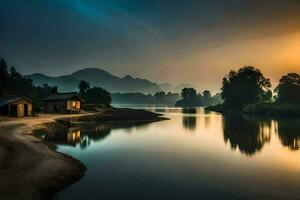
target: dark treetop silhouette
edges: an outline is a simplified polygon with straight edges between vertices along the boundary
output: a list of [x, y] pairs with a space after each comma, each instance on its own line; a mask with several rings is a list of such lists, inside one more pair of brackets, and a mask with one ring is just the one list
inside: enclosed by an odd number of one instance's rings
[[181, 94], [182, 99], [176, 102], [175, 106], [182, 107], [188, 107], [207, 106], [214, 105], [222, 103], [221, 95], [218, 92], [216, 95], [212, 96], [210, 91], [206, 90], [202, 93], [198, 93], [197, 95], [197, 91], [193, 88], [183, 88]]
[[230, 109], [240, 109], [247, 105], [252, 103], [256, 103], [270, 98], [270, 92], [271, 84], [269, 79], [264, 77], [260, 70], [250, 66], [245, 67], [241, 68], [237, 71], [232, 71], [223, 79], [223, 83], [221, 95], [224, 100], [224, 107]]

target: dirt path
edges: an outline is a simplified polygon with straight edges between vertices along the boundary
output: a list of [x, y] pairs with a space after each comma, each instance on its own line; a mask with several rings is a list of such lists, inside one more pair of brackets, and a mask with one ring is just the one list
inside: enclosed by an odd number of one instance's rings
[[[41, 140], [32, 134], [32, 130], [42, 127], [44, 123], [51, 122], [58, 118], [64, 117], [60, 115], [42, 115], [35, 118], [13, 119], [1, 119], [0, 124], [0, 200], [9, 199], [46, 199], [50, 198], [52, 194], [61, 190], [80, 178], [84, 174], [85, 168], [80, 162], [67, 155], [64, 155], [54, 151]], [[69, 115], [66, 117], [74, 117], [79, 115]]]

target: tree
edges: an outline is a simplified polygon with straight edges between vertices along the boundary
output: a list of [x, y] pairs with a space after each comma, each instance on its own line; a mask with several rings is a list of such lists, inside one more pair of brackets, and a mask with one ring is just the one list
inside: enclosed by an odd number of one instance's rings
[[157, 100], [160, 100], [166, 96], [166, 93], [162, 91], [160, 92], [156, 92], [154, 95]]
[[182, 89], [181, 95], [183, 99], [187, 101], [192, 100], [194, 100], [195, 99], [197, 94], [196, 95], [196, 90], [193, 88], [186, 88]]
[[87, 91], [89, 88], [90, 90], [90, 84], [87, 82], [83, 80], [81, 80], [78, 86], [79, 90], [79, 92], [81, 95]]
[[10, 76], [10, 79], [15, 80], [21, 80], [22, 79], [22, 75], [16, 71], [15, 67], [11, 67], [9, 71], [10, 73], [9, 72]]
[[58, 87], [56, 86], [52, 87], [51, 88], [51, 93], [55, 93], [53, 94], [58, 93]]
[[212, 97], [211, 92], [207, 90], [203, 91], [202, 99], [200, 100], [202, 100], [202, 104], [206, 106], [207, 105], [209, 105]]
[[183, 88], [181, 92], [181, 95], [183, 99], [180, 100], [176, 102], [175, 106], [186, 107], [192, 107], [199, 106], [199, 102], [197, 96], [197, 91], [195, 89], [191, 88]]
[[224, 107], [228, 109], [242, 109], [246, 105], [259, 102], [263, 100], [265, 96], [269, 91], [271, 84], [269, 79], [264, 77], [260, 70], [255, 68], [251, 66], [246, 66], [241, 68], [237, 71], [231, 71], [227, 76], [223, 78], [223, 85], [221, 89], [222, 90], [221, 94], [224, 101]]
[[44, 87], [36, 86], [33, 85], [32, 80], [24, 77], [14, 68], [16, 67], [11, 67], [9, 68], [4, 59], [0, 59], [0, 95], [7, 95], [5, 94], [14, 95], [21, 95], [29, 98], [33, 100], [35, 106], [36, 105], [42, 105], [42, 99], [43, 99], [50, 94], [52, 88], [47, 85], [44, 85]]
[[298, 102], [300, 101], [300, 75], [296, 73], [289, 73], [281, 78], [279, 84], [275, 89], [275, 92], [277, 92], [277, 101], [280, 102], [289, 102], [293, 103]]
[[8, 68], [5, 60], [4, 59], [0, 59], [0, 95], [2, 95], [6, 93], [7, 93], [8, 89], [8, 88], [9, 82], [8, 84], [9, 77]]
[[104, 89], [99, 87], [94, 87], [90, 89], [89, 89], [85, 92], [82, 94], [82, 98], [86, 101], [86, 103], [90, 104], [94, 104], [98, 106], [110, 106], [110, 104], [112, 100], [110, 93]]

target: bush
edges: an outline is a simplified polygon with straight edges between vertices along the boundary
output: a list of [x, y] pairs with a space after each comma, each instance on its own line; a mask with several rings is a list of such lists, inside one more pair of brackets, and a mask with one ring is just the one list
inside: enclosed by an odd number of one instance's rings
[[300, 104], [294, 104], [267, 102], [262, 102], [264, 103], [251, 104], [247, 106], [243, 109], [243, 113], [248, 114], [257, 115], [261, 115], [280, 116], [300, 116]]

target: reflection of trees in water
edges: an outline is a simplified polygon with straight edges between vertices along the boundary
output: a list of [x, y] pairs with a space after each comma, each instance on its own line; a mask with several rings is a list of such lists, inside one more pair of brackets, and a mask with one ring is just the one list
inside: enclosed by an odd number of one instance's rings
[[110, 134], [111, 130], [111, 126], [106, 124], [96, 126], [94, 129], [87, 129], [85, 130], [83, 129], [79, 143], [79, 145], [81, 149], [86, 149], [89, 145], [90, 147], [91, 142], [97, 142], [103, 140]]
[[242, 116], [227, 116], [223, 118], [223, 123], [224, 139], [225, 143], [229, 142], [232, 149], [239, 149], [243, 154], [248, 155], [252, 155], [261, 150], [266, 142], [269, 142], [271, 137], [271, 120], [267, 121], [262, 121], [258, 120], [248, 119]]
[[139, 130], [145, 130], [149, 127], [150, 123], [148, 122], [129, 122], [125, 123], [127, 122], [119, 123], [119, 122], [116, 124], [111, 124], [113, 125], [113, 129], [122, 129], [127, 133], [129, 134], [134, 133]]
[[183, 124], [183, 127], [188, 130], [194, 131], [196, 128], [196, 126], [197, 120], [195, 116], [183, 116], [183, 122], [182, 120]]
[[[193, 131], [196, 129], [197, 121], [197, 119], [195, 115], [192, 114], [196, 114], [197, 112], [196, 108], [184, 108], [182, 109], [183, 117], [182, 119], [183, 127], [188, 130]], [[191, 115], [189, 115], [190, 113]]]
[[287, 147], [292, 150], [299, 150], [300, 146], [300, 119], [280, 119], [277, 121], [278, 127], [278, 135], [281, 141], [282, 145]]
[[166, 108], [155, 108], [154, 111], [155, 112], [161, 113], [162, 111], [162, 113], [166, 112]]
[[205, 129], [206, 129], [210, 127], [211, 121], [211, 116], [206, 116], [204, 117]]
[[197, 113], [197, 109], [192, 107], [188, 108], [184, 108], [182, 109], [182, 113], [189, 114], [196, 114]]

